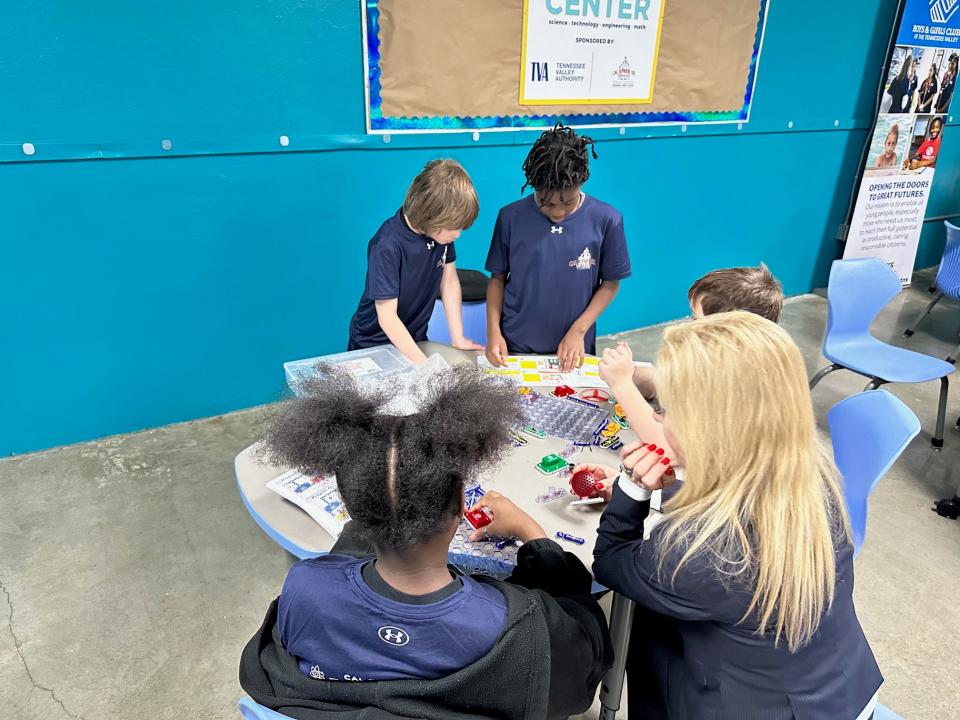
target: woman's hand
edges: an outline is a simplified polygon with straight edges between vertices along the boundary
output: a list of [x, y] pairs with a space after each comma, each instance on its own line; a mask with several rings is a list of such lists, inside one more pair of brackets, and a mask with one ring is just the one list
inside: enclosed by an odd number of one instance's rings
[[479, 507], [487, 508], [494, 518], [490, 524], [471, 533], [470, 540], [479, 541], [489, 537], [517, 537], [523, 542], [546, 537], [546, 533], [536, 521], [506, 497], [495, 491], [490, 491], [480, 498], [474, 506], [474, 510]]
[[611, 388], [624, 383], [632, 383], [635, 368], [631, 348], [625, 343], [620, 341], [615, 348], [608, 348], [603, 351], [599, 365], [600, 376]]
[[676, 478], [671, 464], [671, 459], [665, 456], [664, 450], [651, 443], [634, 442], [625, 446], [621, 452], [621, 461], [625, 472], [629, 474], [631, 481], [647, 491], [653, 491], [672, 485]]
[[604, 465], [590, 464], [578, 464], [572, 470], [572, 474], [582, 471], [589, 471], [601, 476], [604, 480], [596, 481], [596, 487], [601, 498], [602, 496], [605, 502], [609, 502], [612, 496], [614, 483], [618, 475], [618, 470]]

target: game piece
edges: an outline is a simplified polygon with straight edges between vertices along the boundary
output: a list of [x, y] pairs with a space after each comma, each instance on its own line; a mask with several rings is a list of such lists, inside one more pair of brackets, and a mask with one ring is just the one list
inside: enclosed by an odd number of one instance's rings
[[616, 451], [623, 447], [624, 443], [620, 441], [618, 441], [609, 447], [610, 450], [615, 451]]
[[564, 448], [556, 454], [561, 457], [568, 459], [577, 452], [578, 449], [576, 445], [571, 443]]
[[562, 539], [582, 546], [585, 542], [584, 538], [574, 536], [565, 532], [558, 531], [555, 536], [559, 539]]
[[618, 435], [612, 435], [614, 436], [608, 437], [601, 442], [600, 445], [603, 448], [609, 449], [620, 440]]
[[464, 489], [464, 493], [465, 503], [467, 508], [471, 508], [476, 504], [479, 499], [485, 495], [485, 492], [479, 484], [474, 484]]
[[515, 447], [520, 447], [524, 446], [528, 444], [528, 440], [519, 433], [514, 430], [510, 430], [509, 433]]
[[479, 530], [492, 522], [493, 518], [489, 511], [485, 508], [480, 507], [467, 511], [464, 515], [465, 518], [474, 528]]
[[625, 413], [621, 404], [617, 403], [614, 406], [613, 414], [618, 417], [625, 417]]
[[539, 429], [529, 425], [522, 427], [522, 431], [537, 438], [542, 439], [546, 437], [547, 433]]
[[533, 389], [527, 386], [522, 386], [518, 388], [518, 394], [523, 395], [527, 395], [531, 394], [532, 390]]
[[513, 545], [517, 542], [518, 538], [514, 537], [510, 537], [496, 542], [494, 546], [496, 550], [502, 550], [509, 545]]
[[599, 404], [608, 401], [610, 396], [609, 393], [604, 390], [596, 388], [581, 391], [579, 397], [584, 400]]
[[610, 421], [606, 426], [600, 433], [600, 436], [604, 438], [614, 436], [622, 429], [622, 425], [619, 423], [614, 421]]
[[572, 396], [568, 396], [562, 399], [588, 407], [597, 408], [596, 403], [583, 400], [578, 397]]
[[543, 457], [540, 462], [536, 466], [539, 471], [545, 474], [553, 474], [567, 467], [568, 463], [565, 459], [555, 454], [550, 454]]
[[577, 394], [576, 391], [568, 385], [557, 385], [551, 394], [559, 398], [563, 398]]
[[605, 502], [605, 498], [601, 497], [597, 497], [593, 498], [587, 498], [571, 502], [569, 506], [576, 506], [587, 505], [600, 504]]
[[599, 472], [591, 470], [581, 470], [572, 475], [570, 482], [571, 488], [576, 495], [581, 498], [589, 498], [596, 497], [599, 492], [595, 484], [602, 481], [604, 476]]
[[542, 504], [548, 503], [560, 498], [568, 494], [567, 489], [551, 486], [547, 489], [547, 492], [537, 497], [535, 502]]

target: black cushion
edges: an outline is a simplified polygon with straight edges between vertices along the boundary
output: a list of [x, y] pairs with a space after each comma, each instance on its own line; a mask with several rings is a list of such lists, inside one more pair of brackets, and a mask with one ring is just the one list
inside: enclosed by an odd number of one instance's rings
[[462, 290], [462, 298], [464, 302], [485, 302], [486, 296], [488, 277], [482, 272], [475, 270], [457, 268], [457, 272]]

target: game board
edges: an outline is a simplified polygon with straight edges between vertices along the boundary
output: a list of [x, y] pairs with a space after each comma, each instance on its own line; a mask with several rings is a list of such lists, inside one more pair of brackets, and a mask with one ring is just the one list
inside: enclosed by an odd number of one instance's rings
[[477, 360], [479, 368], [485, 373], [507, 378], [523, 384], [534, 385], [568, 385], [580, 388], [607, 388], [607, 385], [599, 375], [599, 358], [592, 356], [584, 357], [583, 366], [561, 373], [559, 361], [556, 356], [538, 356], [530, 355], [508, 356], [504, 367], [495, 367], [482, 355], [478, 355]]
[[[466, 574], [479, 573], [490, 575], [501, 579], [510, 575], [516, 564], [516, 558], [520, 542], [503, 542], [497, 538], [491, 538], [476, 542], [469, 541], [470, 536], [474, 529], [466, 522], [461, 522], [449, 547], [449, 562]], [[498, 545], [503, 545], [498, 550]]]
[[592, 443], [594, 439], [594, 432], [600, 423], [609, 416], [606, 412], [589, 404], [567, 399], [560, 399], [532, 391], [520, 395], [520, 402], [529, 425], [550, 435], [577, 443]]

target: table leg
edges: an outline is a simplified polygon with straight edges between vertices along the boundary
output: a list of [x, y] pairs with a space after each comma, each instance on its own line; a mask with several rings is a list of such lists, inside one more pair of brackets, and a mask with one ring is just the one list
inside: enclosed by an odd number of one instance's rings
[[621, 704], [627, 656], [635, 607], [635, 602], [614, 592], [612, 602], [610, 620], [610, 630], [614, 652], [614, 664], [602, 679], [600, 697], [601, 705], [600, 720], [614, 720]]

